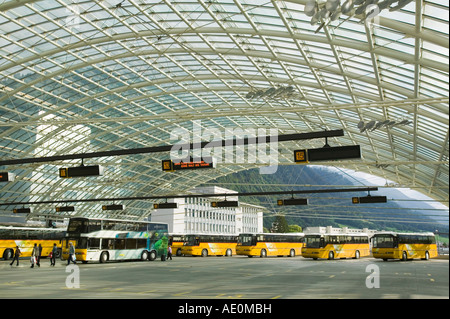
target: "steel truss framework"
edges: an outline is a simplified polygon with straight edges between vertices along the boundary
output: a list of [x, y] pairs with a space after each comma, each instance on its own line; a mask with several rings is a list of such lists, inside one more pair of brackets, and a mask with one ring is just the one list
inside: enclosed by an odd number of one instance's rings
[[[344, 167], [376, 175], [398, 184], [410, 187], [448, 205], [449, 107], [448, 0], [418, 0], [395, 12], [384, 11], [370, 23], [360, 23], [360, 18], [343, 16], [317, 31], [303, 11], [306, 0], [163, 0], [159, 1], [131, 0], [86, 1], [82, 0], [2, 0], [0, 4], [0, 158], [4, 160], [157, 146], [174, 144], [171, 134], [185, 128], [192, 141], [199, 130], [207, 140], [226, 138], [227, 132], [239, 133], [239, 128], [248, 132], [288, 134], [343, 129], [346, 136], [327, 140], [333, 146], [359, 144], [362, 148], [362, 159], [322, 164]], [[248, 150], [244, 148], [245, 158], [221, 163], [215, 170], [163, 173], [159, 164], [170, 154], [147, 154], [90, 159], [88, 163], [106, 166], [104, 177], [66, 180], [58, 179], [58, 166], [80, 165], [80, 161], [71, 161], [3, 166], [0, 170], [15, 172], [16, 182], [1, 184], [0, 194], [2, 202], [22, 202], [67, 199], [133, 197], [182, 193], [191, 188], [215, 178], [246, 169], [269, 165], [260, 158], [254, 161], [248, 159]], [[277, 154], [278, 165], [292, 164], [294, 149], [321, 147], [325, 141], [280, 142]], [[126, 202], [127, 212], [117, 217], [142, 219], [152, 212], [149, 201]], [[78, 205], [75, 214], [102, 216], [100, 206], [87, 203]], [[32, 210], [34, 215], [54, 213], [54, 207], [42, 205]], [[13, 207], [2, 206], [0, 214], [10, 214]], [[239, 147], [231, 151], [241, 154]]]

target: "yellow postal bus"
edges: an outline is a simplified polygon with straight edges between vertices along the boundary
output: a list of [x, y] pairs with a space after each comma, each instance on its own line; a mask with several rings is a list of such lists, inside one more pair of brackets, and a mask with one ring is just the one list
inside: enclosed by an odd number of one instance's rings
[[293, 257], [297, 255], [301, 255], [301, 253], [304, 241], [304, 233], [285, 233], [281, 234], [273, 233], [247, 234], [240, 234], [236, 251], [236, 255], [247, 255], [248, 257], [259, 256], [263, 258], [269, 256], [288, 256]]
[[30, 257], [35, 244], [42, 247], [41, 256], [46, 257], [49, 255], [53, 248], [54, 244], [56, 244], [58, 248], [56, 258], [59, 258], [61, 254], [61, 243], [65, 233], [65, 229], [24, 227], [0, 226], [0, 258], [7, 260], [13, 258], [17, 245], [21, 252], [20, 257]]
[[332, 260], [336, 258], [351, 258], [358, 259], [363, 256], [369, 256], [370, 250], [369, 236], [364, 233], [359, 233], [325, 234], [318, 233], [314, 234], [305, 234], [305, 245], [302, 250], [302, 256], [306, 258], [321, 259], [327, 259]]
[[199, 256], [206, 257], [210, 255], [223, 256], [231, 256], [236, 253], [237, 235], [217, 235], [195, 234], [189, 234], [185, 236], [185, 241], [184, 245], [181, 249], [181, 253], [185, 255]]
[[169, 239], [169, 246], [171, 246], [172, 250], [172, 254], [176, 256], [182, 256], [181, 249], [183, 247], [185, 240], [184, 235], [180, 234], [170, 234]]
[[373, 237], [373, 246], [372, 253], [374, 258], [380, 258], [386, 261], [389, 259], [400, 259], [404, 261], [410, 259], [419, 258], [426, 260], [438, 256], [437, 247], [434, 233], [406, 233], [384, 232], [378, 232]]

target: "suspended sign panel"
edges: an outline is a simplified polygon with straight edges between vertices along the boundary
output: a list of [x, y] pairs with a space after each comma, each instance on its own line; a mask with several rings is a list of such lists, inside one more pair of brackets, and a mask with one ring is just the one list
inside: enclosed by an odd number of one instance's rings
[[65, 168], [59, 168], [60, 178], [88, 177], [91, 176], [102, 176], [103, 174], [103, 167], [99, 165], [94, 165], [92, 166], [84, 166]]
[[211, 168], [215, 168], [215, 160], [211, 157], [207, 157], [209, 158], [201, 158], [200, 160], [194, 161], [192, 158], [188, 161], [183, 161], [175, 162], [171, 160], [163, 160], [162, 163], [162, 170], [165, 171], [174, 171], [181, 170], [198, 169]]
[[123, 210], [125, 209], [125, 205], [117, 204], [113, 204], [111, 205], [102, 205], [102, 210]]
[[294, 150], [294, 162], [299, 163], [307, 163], [317, 161], [328, 161], [332, 160], [353, 159], [361, 159], [361, 151], [359, 145], [353, 145], [349, 146], [326, 147], [314, 149]]
[[73, 206], [60, 206], [55, 208], [56, 212], [66, 212], [75, 211], [75, 207]]
[[367, 196], [365, 197], [352, 197], [352, 203], [355, 204], [374, 203], [386, 203], [387, 201], [387, 197], [385, 196]]
[[15, 174], [7, 172], [0, 172], [0, 182], [9, 182], [14, 181], [15, 177]]
[[31, 209], [29, 208], [20, 208], [16, 209], [13, 209], [13, 213], [18, 214], [27, 214], [31, 213]]
[[308, 205], [308, 200], [305, 198], [294, 198], [290, 199], [284, 199], [277, 200], [277, 205], [280, 206], [285, 206], [304, 205]]
[[211, 207], [219, 208], [228, 207], [239, 207], [239, 202], [237, 201], [221, 201], [217, 202], [211, 202]]
[[173, 209], [178, 208], [178, 203], [154, 203], [153, 205], [154, 209]]

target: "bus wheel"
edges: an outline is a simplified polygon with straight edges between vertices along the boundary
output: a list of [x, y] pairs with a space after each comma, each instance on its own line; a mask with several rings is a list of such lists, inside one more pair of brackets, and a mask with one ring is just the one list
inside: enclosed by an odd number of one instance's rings
[[203, 249], [201, 255], [203, 257], [207, 257], [208, 256], [208, 252], [207, 249]]
[[329, 252], [328, 260], [334, 260], [334, 252], [332, 251]]
[[141, 255], [141, 260], [143, 261], [148, 260], [148, 251], [144, 250]]
[[295, 251], [296, 250], [292, 249], [291, 248], [289, 257], [295, 257]]
[[178, 256], [178, 257], [182, 255], [180, 247], [176, 252], [176, 256]]
[[109, 256], [108, 252], [102, 252], [100, 258], [100, 263], [104, 263], [108, 261], [109, 260]]
[[403, 252], [401, 261], [402, 260], [403, 261], [407, 261], [407, 254], [404, 250]]
[[226, 254], [227, 257], [231, 257], [232, 255], [232, 250], [231, 249], [227, 249]]
[[425, 258], [421, 259], [424, 260], [429, 260], [430, 256], [429, 257], [429, 253], [427, 250], [425, 253]]
[[7, 249], [4, 251], [3, 258], [5, 260], [7, 260], [12, 258], [13, 256], [13, 251], [11, 249]]
[[358, 250], [355, 252], [355, 256], [354, 259], [360, 259], [360, 252]]
[[261, 252], [260, 257], [263, 258], [267, 257], [267, 251], [264, 249], [262, 249]]
[[150, 261], [154, 261], [155, 260], [157, 256], [156, 251], [155, 252], [154, 250], [150, 252], [149, 257], [148, 257]]

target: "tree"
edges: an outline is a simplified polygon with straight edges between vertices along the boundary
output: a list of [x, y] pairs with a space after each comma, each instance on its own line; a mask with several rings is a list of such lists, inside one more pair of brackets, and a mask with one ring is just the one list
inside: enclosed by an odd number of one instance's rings
[[285, 233], [289, 232], [289, 228], [288, 224], [284, 215], [279, 214], [275, 216], [275, 220], [272, 225], [272, 232], [277, 233]]
[[288, 228], [288, 232], [291, 233], [297, 233], [302, 232], [302, 227], [298, 225], [289, 225]]

